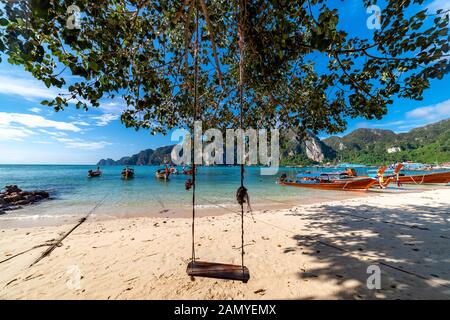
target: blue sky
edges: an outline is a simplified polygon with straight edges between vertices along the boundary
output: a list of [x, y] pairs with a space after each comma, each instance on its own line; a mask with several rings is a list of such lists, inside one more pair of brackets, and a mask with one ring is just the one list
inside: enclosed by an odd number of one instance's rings
[[[169, 136], [153, 136], [145, 131], [136, 132], [132, 129], [127, 129], [120, 123], [119, 116], [125, 105], [120, 99], [103, 101], [100, 108], [92, 109], [87, 112], [76, 110], [73, 105], [62, 112], [56, 113], [51, 108], [41, 105], [40, 101], [53, 98], [59, 92], [55, 89], [48, 89], [41, 83], [33, 78], [20, 67], [10, 65], [3, 59], [0, 68], [0, 164], [18, 163], [47, 164], [93, 164], [103, 157], [117, 159], [123, 156], [132, 154], [144, 149], [172, 144]], [[405, 132], [415, 127], [445, 119], [450, 117], [450, 76], [440, 81], [433, 81], [429, 90], [425, 92], [424, 101], [396, 100], [382, 121], [370, 121], [363, 119], [350, 119], [346, 133], [358, 128], [372, 128], [389, 129], [399, 132]], [[352, 0], [337, 4], [348, 16], [344, 23], [353, 28], [367, 32], [366, 23], [368, 16], [360, 0]], [[429, 8], [450, 8], [450, 0], [428, 1]], [[326, 137], [323, 133], [320, 138]]]

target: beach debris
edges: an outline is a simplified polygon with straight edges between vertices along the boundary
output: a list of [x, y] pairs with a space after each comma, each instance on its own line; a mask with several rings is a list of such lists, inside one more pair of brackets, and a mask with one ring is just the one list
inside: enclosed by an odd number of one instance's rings
[[5, 287], [9, 286], [10, 284], [18, 280], [18, 278], [15, 278], [13, 279], [6, 284]]
[[259, 289], [255, 291], [254, 290], [254, 294], [259, 294], [264, 295], [266, 291], [265, 289]]
[[309, 272], [304, 272], [302, 275], [303, 278], [318, 278], [319, 276], [313, 273]]
[[50, 196], [48, 192], [40, 190], [32, 191], [24, 191], [16, 185], [8, 185], [10, 186], [5, 186], [4, 191], [0, 192], [0, 214], [3, 214], [9, 211], [20, 209], [25, 205], [29, 205], [49, 198]]
[[102, 205], [108, 196], [108, 194], [106, 194], [103, 198], [103, 199], [98, 202], [84, 217], [79, 220], [77, 224], [64, 234], [57, 240], [51, 239], [54, 240], [54, 241], [49, 248], [42, 253], [29, 267], [31, 267], [39, 262], [43, 259], [51, 254], [53, 250], [54, 250], [58, 247], [62, 247], [62, 241], [67, 238], [70, 234], [86, 221], [89, 217], [92, 214]]

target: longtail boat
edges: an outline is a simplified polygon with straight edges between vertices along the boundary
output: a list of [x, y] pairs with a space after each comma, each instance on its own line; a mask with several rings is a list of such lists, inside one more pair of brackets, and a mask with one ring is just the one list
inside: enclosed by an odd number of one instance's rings
[[378, 183], [377, 179], [370, 178], [353, 178], [347, 179], [343, 178], [335, 179], [327, 174], [323, 174], [319, 175], [299, 175], [296, 180], [292, 180], [288, 179], [284, 176], [280, 176], [279, 185], [300, 187], [316, 189], [331, 190], [354, 191], [366, 191], [372, 186]]
[[125, 170], [124, 168], [122, 172], [121, 175], [122, 173], [122, 178], [125, 179], [129, 179], [134, 177], [134, 169], [130, 168], [125, 168]]
[[388, 167], [383, 167], [378, 169], [376, 175], [368, 176], [358, 176], [354, 169], [347, 169], [346, 171], [340, 172], [328, 173], [324, 173], [320, 174], [320, 177], [323, 177], [334, 182], [335, 181], [350, 180], [361, 179], [365, 178], [366, 179], [370, 178], [374, 179], [378, 182], [370, 187], [374, 187], [372, 188], [378, 187], [383, 188], [387, 188], [394, 179], [390, 177], [383, 176], [383, 174]]
[[166, 169], [160, 169], [155, 172], [155, 175], [158, 180], [159, 179], [168, 180], [170, 175], [170, 170], [169, 173], [166, 173]]
[[397, 180], [401, 183], [410, 184], [445, 184], [450, 183], [450, 171], [448, 172], [440, 172], [415, 175], [404, 175], [402, 174], [397, 177], [392, 177], [392, 179]]
[[399, 164], [396, 168], [393, 174], [386, 176], [390, 179], [397, 182], [397, 184], [403, 184], [401, 183], [410, 184], [445, 184], [450, 183], [450, 171], [446, 172], [441, 172], [421, 174], [407, 175], [399, 172], [404, 166], [403, 164]]
[[[402, 168], [398, 168], [394, 171], [395, 170], [389, 170], [387, 166], [384, 166], [379, 168], [375, 170], [369, 170], [367, 176], [358, 176], [355, 170], [353, 169], [349, 169], [344, 172], [340, 173], [343, 178], [346, 174], [348, 178], [371, 178], [376, 179], [378, 183], [377, 186], [381, 187], [382, 188], [387, 188], [394, 179], [393, 180], [393, 175], [398, 173], [398, 172]], [[372, 186], [376, 188], [376, 185]], [[385, 173], [390, 173], [388, 174]]]
[[89, 170], [88, 172], [88, 176], [89, 178], [100, 177], [102, 173], [101, 171], [95, 171]]
[[[192, 175], [193, 173], [193, 168], [191, 167], [187, 167], [189, 168], [183, 168], [183, 174], [188, 175]], [[197, 173], [197, 170], [196, 171]]]

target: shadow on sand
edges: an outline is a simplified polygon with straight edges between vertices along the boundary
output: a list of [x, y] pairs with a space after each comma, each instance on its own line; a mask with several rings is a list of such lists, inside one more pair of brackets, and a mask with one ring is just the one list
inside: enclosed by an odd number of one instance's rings
[[[344, 206], [340, 204], [326, 204], [315, 207], [294, 209], [289, 215], [300, 217], [309, 230], [317, 230], [313, 236], [295, 235], [292, 238], [298, 242], [296, 247], [285, 248], [284, 253], [310, 254], [322, 267], [299, 272], [298, 277], [304, 281], [320, 280], [322, 284], [330, 281], [342, 288], [333, 295], [339, 299], [450, 299], [450, 207], [448, 203], [433, 203], [431, 197], [429, 204], [419, 206], [415, 205], [394, 206], [382, 209], [372, 205]], [[366, 282], [369, 276], [366, 268], [371, 265], [378, 265], [381, 270], [381, 290], [369, 290]]]

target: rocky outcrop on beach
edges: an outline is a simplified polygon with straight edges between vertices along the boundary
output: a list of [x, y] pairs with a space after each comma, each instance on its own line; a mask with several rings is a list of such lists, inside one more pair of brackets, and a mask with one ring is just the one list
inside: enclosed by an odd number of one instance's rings
[[22, 206], [29, 205], [49, 198], [49, 193], [45, 191], [24, 191], [15, 185], [11, 185], [5, 187], [3, 192], [0, 192], [0, 214], [3, 214], [7, 211], [16, 210], [22, 208]]

